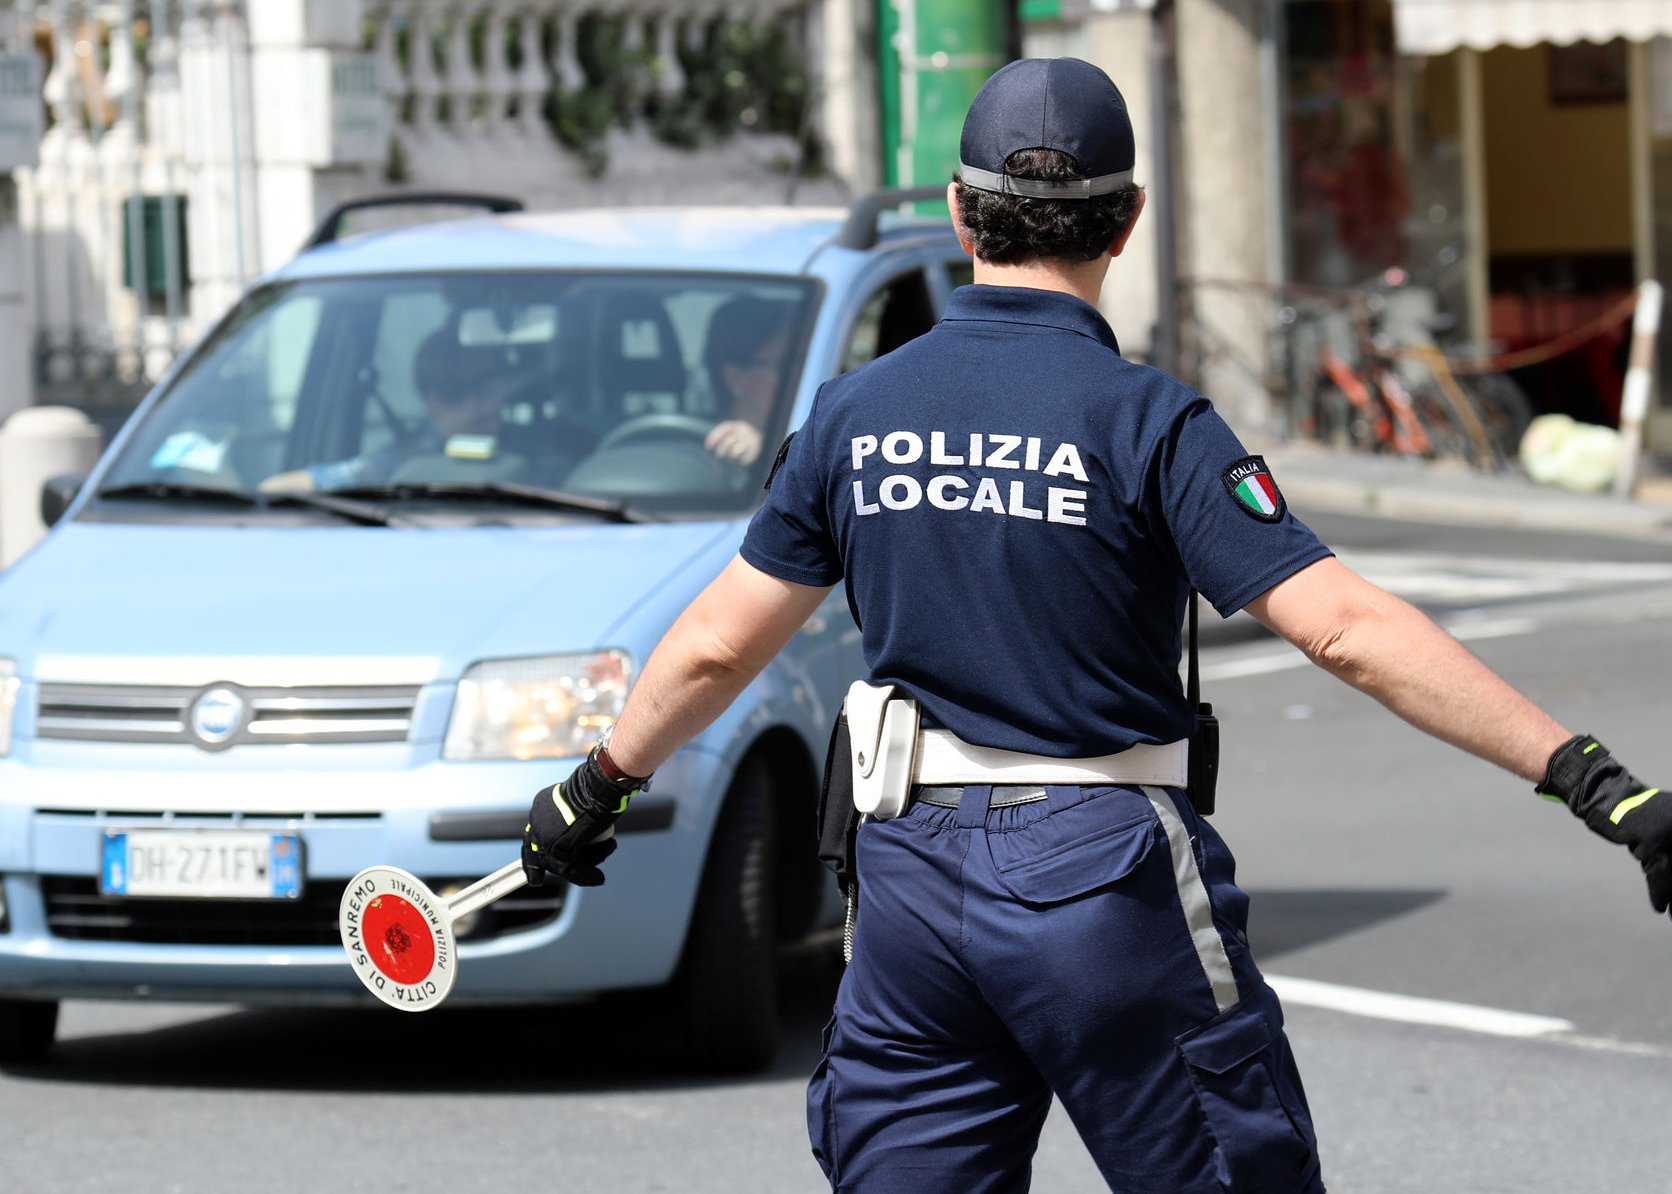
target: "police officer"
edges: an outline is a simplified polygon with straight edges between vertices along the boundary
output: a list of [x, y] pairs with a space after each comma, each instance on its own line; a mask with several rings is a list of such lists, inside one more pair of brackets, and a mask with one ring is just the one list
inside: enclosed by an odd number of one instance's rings
[[791, 440], [738, 556], [682, 616], [650, 658], [611, 737], [560, 787], [536, 795], [524, 852], [532, 872], [597, 883], [613, 840], [600, 840], [642, 779], [723, 709], [787, 641], [835, 583], [846, 583], [872, 682], [913, 700], [921, 718], [917, 783], [899, 816], [865, 821], [858, 834], [859, 913], [852, 953], [807, 1104], [815, 1155], [839, 1191], [1022, 1192], [1052, 1093], [1061, 1100], [1112, 1189], [1140, 1194], [1305, 1194], [1323, 1189], [1305, 1097], [1281, 1027], [1280, 1006], [1247, 952], [1246, 908], [1225, 843], [1189, 803], [1179, 762], [1194, 719], [1178, 679], [1182, 616], [1192, 587], [1224, 614], [1242, 609], [1414, 725], [1525, 777], [1639, 858], [1657, 911], [1672, 901], [1672, 797], [1635, 780], [1593, 740], [1566, 731], [1413, 608], [1353, 575], [1291, 514], [1262, 459], [1248, 454], [1206, 400], [1164, 373], [1125, 361], [1094, 303], [1142, 208], [1128, 113], [1113, 83], [1089, 63], [1061, 59], [1014, 61], [983, 85], [966, 117], [950, 205], [976, 272], [929, 334], [823, 386], [805, 425]]

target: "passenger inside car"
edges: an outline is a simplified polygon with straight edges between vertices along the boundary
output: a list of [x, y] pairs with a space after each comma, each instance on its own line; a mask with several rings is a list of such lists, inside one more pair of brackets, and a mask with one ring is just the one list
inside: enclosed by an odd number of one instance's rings
[[428, 425], [364, 454], [271, 475], [257, 487], [266, 492], [324, 490], [387, 482], [394, 479], [416, 457], [442, 455], [476, 460], [492, 456], [501, 425], [504, 402], [524, 380], [503, 370], [496, 353], [461, 346], [456, 321], [450, 321], [424, 339], [413, 359], [413, 378], [428, 417]]

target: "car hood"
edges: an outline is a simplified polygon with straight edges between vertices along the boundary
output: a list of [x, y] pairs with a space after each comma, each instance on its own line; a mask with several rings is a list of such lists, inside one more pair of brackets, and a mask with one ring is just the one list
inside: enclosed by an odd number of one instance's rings
[[[0, 653], [16, 655], [26, 677], [77, 680], [102, 665], [142, 683], [144, 660], [380, 660], [415, 680], [453, 678], [473, 659], [618, 646], [648, 650], [648, 644], [617, 643], [611, 638], [627, 615], [684, 568], [722, 567], [721, 548], [741, 531], [730, 521], [631, 525], [443, 529], [183, 527], [68, 523], [0, 577]], [[270, 678], [246, 682], [284, 683], [271, 667], [253, 666]], [[223, 666], [211, 678], [238, 679]]]

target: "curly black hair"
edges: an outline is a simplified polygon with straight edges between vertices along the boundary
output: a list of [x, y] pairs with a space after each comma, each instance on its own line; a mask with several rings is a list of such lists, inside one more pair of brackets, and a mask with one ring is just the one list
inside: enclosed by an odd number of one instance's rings
[[[978, 258], [996, 264], [1018, 264], [1043, 258], [1090, 262], [1106, 252], [1135, 216], [1140, 189], [1131, 184], [1107, 195], [1081, 199], [1039, 199], [991, 192], [972, 187], [954, 177], [961, 228]], [[1018, 178], [1046, 181], [1072, 181], [1087, 177], [1072, 156], [1060, 150], [1036, 148], [1013, 152], [1004, 163], [1005, 174]]]

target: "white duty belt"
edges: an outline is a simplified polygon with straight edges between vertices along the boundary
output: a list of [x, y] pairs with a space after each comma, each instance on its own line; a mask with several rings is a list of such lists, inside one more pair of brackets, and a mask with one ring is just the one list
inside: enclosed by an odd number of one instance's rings
[[998, 785], [1105, 784], [1185, 787], [1188, 773], [1188, 741], [1158, 745], [1141, 744], [1113, 754], [1087, 758], [1055, 758], [968, 744], [945, 729], [921, 729], [917, 703], [891, 686], [873, 686], [861, 681], [851, 685], [845, 705], [852, 754], [854, 803], [858, 811], [883, 820], [897, 815], [905, 809], [912, 785]]

